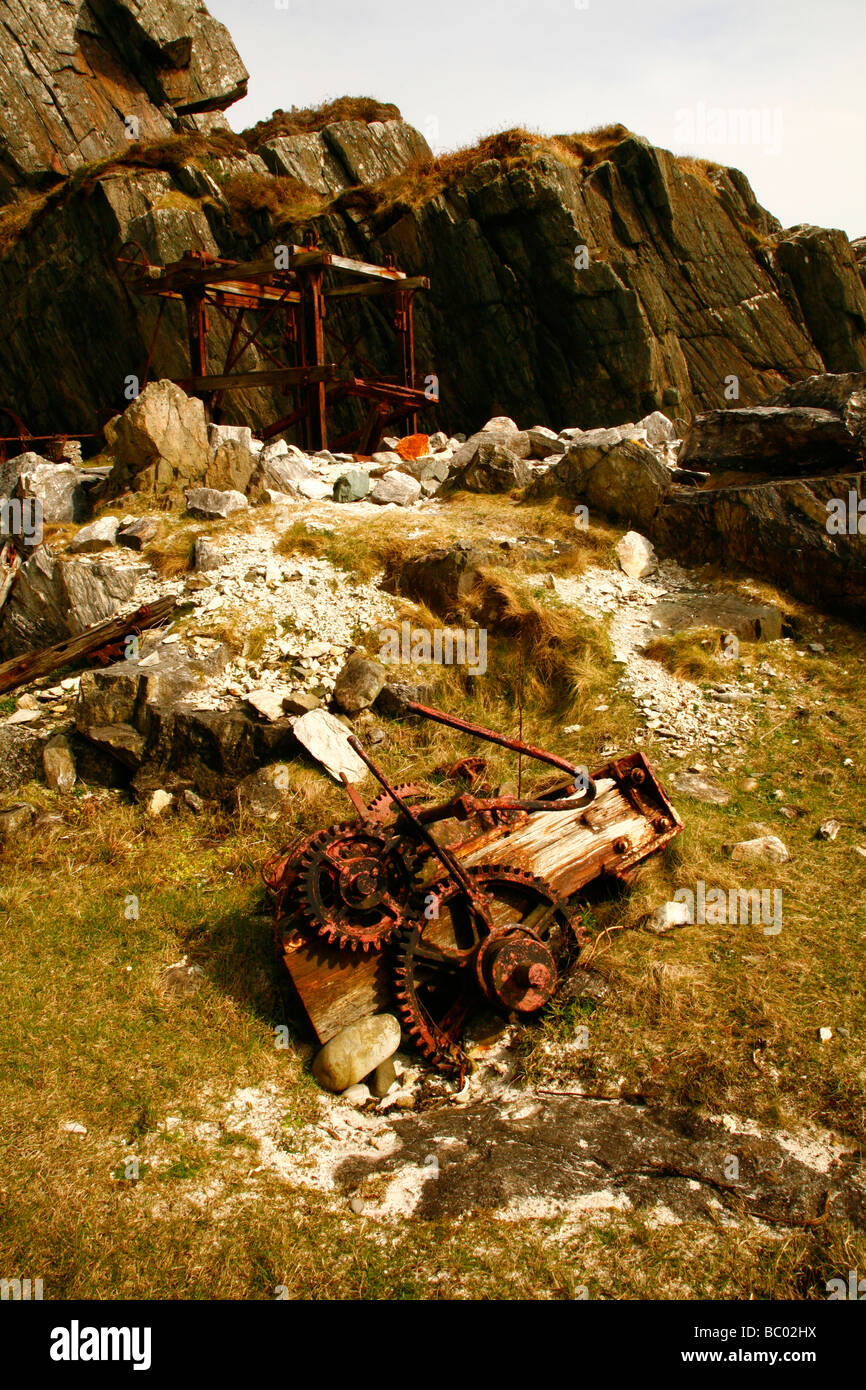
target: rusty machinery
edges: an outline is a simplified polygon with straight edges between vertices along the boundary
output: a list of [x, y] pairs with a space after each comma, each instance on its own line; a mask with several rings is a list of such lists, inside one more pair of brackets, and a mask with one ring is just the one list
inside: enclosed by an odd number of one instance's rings
[[[417, 805], [422, 789], [411, 785], [394, 787], [354, 738], [348, 740], [384, 790], [368, 805], [344, 778], [344, 785], [359, 817], [301, 839], [266, 864], [262, 873], [276, 903], [276, 938], [296, 985], [302, 982], [292, 963], [300, 946], [312, 970], [299, 992], [322, 1042], [327, 1039], [313, 1009], [320, 992], [351, 988], [351, 967], [368, 970], [368, 954], [386, 961], [387, 987], [405, 1028], [420, 1050], [440, 1071], [464, 1073], [468, 1065], [461, 1038], [469, 1014], [483, 1002], [509, 1015], [530, 1016], [550, 1001], [564, 970], [587, 938], [578, 912], [570, 903], [576, 888], [609, 872], [625, 881], [634, 865], [678, 833], [682, 825], [641, 753], [609, 765], [595, 780], [563, 758], [411, 701], [406, 710], [543, 762], [568, 774], [568, 782], [542, 799], [461, 795], [439, 805]], [[461, 860], [494, 840], [507, 860], [509, 834], [543, 813], [586, 823], [602, 775], [611, 780], [618, 806], [601, 817], [609, 832], [606, 857], [599, 846], [548, 882], [523, 861], [465, 865]], [[430, 826], [451, 820], [470, 824], [469, 838], [435, 839]], [[619, 832], [618, 823], [646, 828], [635, 843]]]
[[[294, 393], [294, 408], [260, 431], [265, 440], [296, 426], [308, 450], [349, 448], [362, 455], [373, 453], [387, 424], [405, 420], [407, 433], [417, 432], [417, 413], [437, 399], [432, 383], [428, 394], [415, 377], [413, 294], [430, 286], [426, 276], [407, 277], [390, 259], [382, 266], [324, 251], [311, 236], [305, 244], [280, 247], [268, 258], [242, 264], [193, 249], [176, 262], [163, 266], [151, 265], [141, 245], [127, 241], [115, 262], [123, 284], [136, 294], [160, 298], [160, 306], [140, 385], [147, 384], [166, 301], [181, 301], [185, 307], [190, 358], [190, 376], [175, 379], [186, 390], [202, 397], [212, 419], [219, 419], [224, 392], [269, 386]], [[358, 338], [346, 345], [326, 318], [329, 300], [382, 298], [393, 300], [394, 324], [399, 350], [399, 375], [393, 378], [379, 376], [358, 350]], [[331, 440], [326, 416], [330, 407], [349, 397], [369, 402], [364, 426]], [[211, 308], [225, 319], [230, 330], [226, 354], [219, 370], [211, 370], [208, 340]], [[236, 367], [244, 352], [253, 348], [272, 361], [272, 367], [242, 372]], [[265, 328], [282, 324], [282, 343], [288, 366], [263, 339]], [[337, 377], [341, 368], [348, 372], [357, 361], [369, 375]], [[335, 361], [327, 360], [326, 344], [340, 349]], [[256, 312], [259, 319], [248, 327], [244, 319]]]
[[6, 462], [10, 457], [15, 457], [39, 445], [43, 446], [39, 452], [50, 461], [61, 463], [65, 462], [65, 447], [69, 441], [97, 437], [92, 434], [70, 433], [61, 433], [34, 435], [21, 417], [9, 406], [0, 405], [0, 426], [5, 425], [7, 431], [12, 426], [12, 432], [0, 434], [0, 463]]

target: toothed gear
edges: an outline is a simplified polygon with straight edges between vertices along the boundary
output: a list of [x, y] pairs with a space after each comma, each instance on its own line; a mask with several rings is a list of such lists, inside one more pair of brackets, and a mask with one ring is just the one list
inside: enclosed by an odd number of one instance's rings
[[393, 981], [397, 1007], [405, 1028], [421, 1052], [443, 1073], [463, 1073], [471, 1066], [462, 1045], [463, 1027], [470, 1013], [485, 1001], [502, 1009], [528, 1013], [538, 1010], [553, 994], [561, 965], [585, 938], [578, 920], [544, 880], [520, 869], [494, 865], [466, 869], [482, 897], [485, 913], [493, 924], [492, 932], [479, 918], [461, 884], [446, 877], [413, 895], [412, 920], [396, 938]]
[[[367, 814], [369, 819], [381, 823], [388, 819], [396, 810], [393, 799], [389, 793], [382, 791], [369, 804]], [[422, 788], [414, 784], [400, 784], [395, 789], [401, 799], [407, 802], [425, 797], [425, 793]]]
[[402, 838], [379, 829], [374, 823], [346, 822], [318, 833], [307, 844], [298, 868], [298, 906], [306, 922], [331, 943], [355, 951], [378, 950], [389, 941], [403, 920], [414, 877], [414, 849]]
[[284, 892], [291, 883], [296, 874], [298, 861], [312, 837], [298, 834], [286, 848], [275, 853], [266, 860], [261, 870], [263, 880], [269, 892], [274, 895]]

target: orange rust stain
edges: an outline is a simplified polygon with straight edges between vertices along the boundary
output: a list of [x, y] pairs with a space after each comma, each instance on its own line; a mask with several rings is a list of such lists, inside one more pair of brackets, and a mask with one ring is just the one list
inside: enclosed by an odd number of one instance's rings
[[408, 461], [426, 456], [429, 452], [429, 437], [425, 434], [413, 434], [400, 439], [396, 446], [396, 451], [402, 459]]

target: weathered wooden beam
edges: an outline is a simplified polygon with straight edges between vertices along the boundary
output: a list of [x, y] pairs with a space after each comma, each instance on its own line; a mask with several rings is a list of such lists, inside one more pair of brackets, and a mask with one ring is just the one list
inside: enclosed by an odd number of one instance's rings
[[398, 293], [413, 290], [430, 289], [430, 278], [425, 276], [406, 277], [397, 283], [391, 281], [354, 284], [334, 287], [325, 291], [326, 298], [371, 297]]
[[159, 625], [171, 617], [177, 605], [174, 597], [167, 597], [143, 606], [126, 616], [109, 619], [88, 629], [84, 632], [47, 648], [27, 653], [0, 665], [0, 695], [48, 674], [64, 666], [71, 664], [104, 647], [120, 641], [130, 633]]
[[338, 382], [327, 393], [329, 400], [335, 400], [348, 396], [387, 401], [410, 408], [414, 405], [421, 407], [435, 403], [428, 399], [425, 392], [419, 388], [410, 388], [394, 383], [368, 381], [364, 379], [354, 378]]
[[377, 280], [403, 281], [407, 278], [405, 272], [324, 251], [320, 249], [302, 249], [291, 256], [292, 269], [316, 267], [331, 268], [341, 270]]
[[[278, 269], [272, 256], [250, 262], [208, 266], [195, 263], [175, 262], [159, 269], [152, 267], [148, 275], [135, 282], [136, 291], [143, 294], [158, 294], [166, 291], [198, 285], [202, 286], [217, 285], [226, 281], [246, 281], [288, 273]], [[289, 252], [300, 251], [304, 248], [292, 247]]]
[[294, 367], [237, 373], [179, 378], [173, 378], [186, 391], [203, 392], [279, 385], [302, 384], [333, 381], [336, 376], [336, 367], [332, 363], [322, 366]]
[[398, 281], [402, 282], [407, 279], [405, 272], [396, 269], [333, 254], [330, 254], [326, 263], [333, 268], [376, 279]]
[[657, 850], [677, 832], [674, 826], [665, 834], [659, 836], [649, 820], [631, 805], [613, 778], [598, 782], [596, 800], [583, 810], [533, 813], [507, 836], [495, 838], [473, 851], [471, 845], [465, 846], [459, 856], [467, 866], [499, 863], [527, 870], [545, 879], [560, 897], [570, 897], [592, 880], [602, 875], [618, 876], [624, 868]]
[[324, 1043], [349, 1024], [372, 1014], [393, 1008], [391, 981], [393, 966], [391, 954], [388, 950], [364, 955], [329, 945], [324, 938], [311, 939], [309, 934], [287, 930], [282, 940], [283, 959], [298, 994], [320, 1042]]

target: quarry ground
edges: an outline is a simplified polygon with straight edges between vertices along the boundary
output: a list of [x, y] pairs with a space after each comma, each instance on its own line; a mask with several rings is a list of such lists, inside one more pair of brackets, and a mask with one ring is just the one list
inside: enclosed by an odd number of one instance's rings
[[[538, 1023], [495, 1037], [463, 1094], [431, 1078], [421, 1083], [415, 1110], [357, 1109], [319, 1090], [309, 1073], [312, 1038], [291, 1002], [274, 951], [260, 865], [295, 834], [348, 818], [343, 792], [311, 764], [293, 764], [290, 823], [269, 825], [217, 808], [153, 818], [122, 794], [80, 786], [65, 800], [34, 784], [20, 794], [65, 819], [4, 851], [0, 972], [6, 1014], [0, 1145], [0, 1263], [7, 1275], [44, 1279], [45, 1298], [826, 1298], [826, 1280], [866, 1266], [866, 1190], [860, 1168], [866, 1125], [866, 1009], [863, 984], [866, 763], [862, 725], [866, 646], [862, 632], [759, 585], [704, 570], [689, 582], [706, 591], [722, 585], [781, 604], [789, 634], [777, 643], [742, 643], [737, 661], [721, 663], [693, 637], [660, 647], [654, 701], [722, 680], [756, 692], [726, 729], [709, 722], [678, 742], [676, 713], [647, 722], [636, 702], [653, 676], [628, 648], [628, 619], [641, 595], [617, 576], [614, 528], [592, 526], [559, 572], [541, 558], [508, 573], [522, 622], [508, 640], [491, 630], [487, 676], [438, 670], [434, 703], [516, 734], [518, 679], [523, 689], [525, 738], [593, 767], [641, 742], [685, 823], [685, 831], [624, 895], [592, 904], [581, 969]], [[506, 497], [459, 498], [442, 506], [361, 523], [349, 507], [297, 505], [287, 549], [328, 558], [335, 571], [334, 603], [352, 604], [351, 573], [374, 575], [379, 533], [428, 544], [502, 536], [576, 534], [567, 509], [526, 507]], [[493, 784], [515, 778], [514, 755], [473, 746], [442, 729], [385, 719], [376, 755], [393, 781], [427, 780], [437, 796], [450, 791], [437, 768], [468, 752], [484, 751]], [[657, 936], [642, 927], [648, 911], [696, 884], [783, 890], [783, 930], [768, 936], [759, 924], [694, 923]], [[723, 844], [776, 833], [791, 852], [790, 862], [741, 868], [722, 856]], [[679, 795], [670, 777], [695, 763], [731, 794], [724, 806]], [[181, 961], [201, 967], [186, 989], [168, 969]], [[841, 823], [835, 840], [815, 837], [830, 818]], [[288, 1025], [289, 1047], [274, 1046], [277, 1026]], [[543, 648], [558, 630], [559, 657]]]

